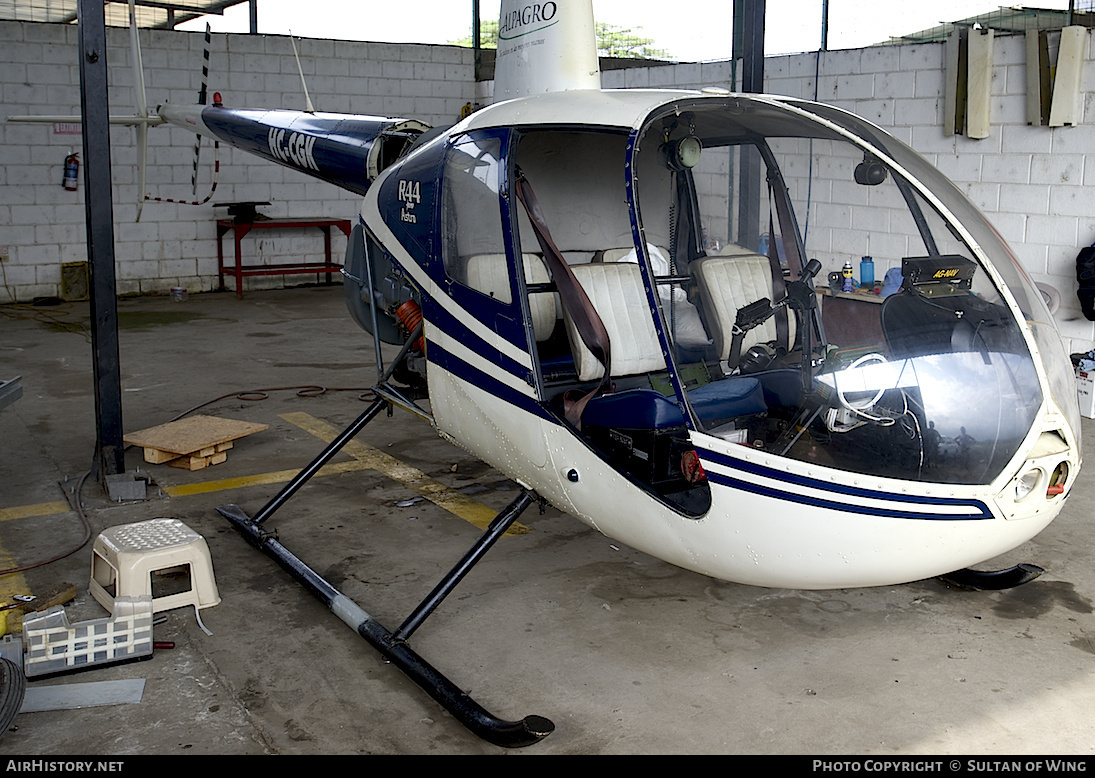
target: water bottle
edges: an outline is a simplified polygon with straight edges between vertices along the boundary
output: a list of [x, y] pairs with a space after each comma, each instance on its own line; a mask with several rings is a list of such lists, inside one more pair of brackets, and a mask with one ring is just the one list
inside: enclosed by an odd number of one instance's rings
[[875, 279], [874, 274], [874, 265], [872, 256], [863, 256], [860, 265], [860, 282], [861, 286], [870, 288], [874, 286]]

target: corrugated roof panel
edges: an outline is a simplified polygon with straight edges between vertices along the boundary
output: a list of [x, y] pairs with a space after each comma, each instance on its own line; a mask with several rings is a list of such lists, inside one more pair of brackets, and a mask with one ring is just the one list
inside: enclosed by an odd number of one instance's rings
[[[174, 25], [205, 14], [222, 14], [225, 8], [248, 2], [247, 0], [147, 0], [136, 0], [138, 27], [165, 28]], [[76, 23], [78, 0], [0, 0], [0, 19], [54, 23]], [[105, 21], [108, 26], [128, 27], [128, 0], [105, 0]]]

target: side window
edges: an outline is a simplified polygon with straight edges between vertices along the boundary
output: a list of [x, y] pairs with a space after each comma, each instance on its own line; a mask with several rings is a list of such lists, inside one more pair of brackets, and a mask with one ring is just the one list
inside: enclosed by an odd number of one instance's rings
[[499, 195], [502, 172], [500, 138], [467, 138], [456, 142], [449, 152], [446, 161], [442, 222], [443, 236], [443, 260], [449, 277], [505, 304], [512, 302], [511, 281], [501, 217]]

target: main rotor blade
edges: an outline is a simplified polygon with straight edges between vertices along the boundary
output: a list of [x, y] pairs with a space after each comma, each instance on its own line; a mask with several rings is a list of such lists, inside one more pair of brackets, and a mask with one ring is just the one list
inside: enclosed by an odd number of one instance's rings
[[131, 44], [133, 56], [135, 102], [138, 116], [147, 117], [148, 115], [141, 54], [135, 12], [135, 0], [129, 0], [129, 15]]
[[138, 173], [137, 210], [136, 221], [140, 220], [146, 193], [146, 165], [148, 137], [148, 126], [143, 124], [137, 126], [138, 156], [139, 154], [138, 169]]
[[[144, 119], [148, 119], [148, 114], [138, 31], [135, 12], [135, 0], [129, 0], [129, 15], [134, 75], [135, 102], [138, 116]], [[137, 163], [138, 179], [137, 204], [137, 212], [136, 221], [140, 220], [146, 193], [146, 173], [148, 134], [148, 126], [147, 121], [137, 125], [138, 157]]]

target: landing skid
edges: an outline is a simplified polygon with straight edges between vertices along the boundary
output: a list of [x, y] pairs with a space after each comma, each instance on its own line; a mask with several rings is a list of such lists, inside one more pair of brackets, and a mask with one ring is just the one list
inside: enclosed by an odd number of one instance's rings
[[460, 581], [535, 499], [526, 489], [499, 514], [459, 562], [394, 632], [388, 630], [348, 597], [324, 579], [281, 543], [274, 532], [267, 531], [261, 525], [373, 418], [390, 405], [387, 399], [379, 397], [372, 404], [252, 518], [236, 505], [224, 505], [217, 509], [252, 545], [272, 558], [299, 583], [433, 698], [471, 732], [494, 745], [512, 748], [531, 745], [548, 736], [554, 729], [553, 721], [533, 714], [518, 721], [502, 720], [488, 712], [409, 647], [407, 640]]
[[963, 569], [938, 577], [941, 582], [963, 589], [993, 591], [1009, 589], [1032, 581], [1040, 576], [1046, 570], [1036, 565], [1024, 563], [1005, 569], [994, 571], [981, 571], [969, 569]]

